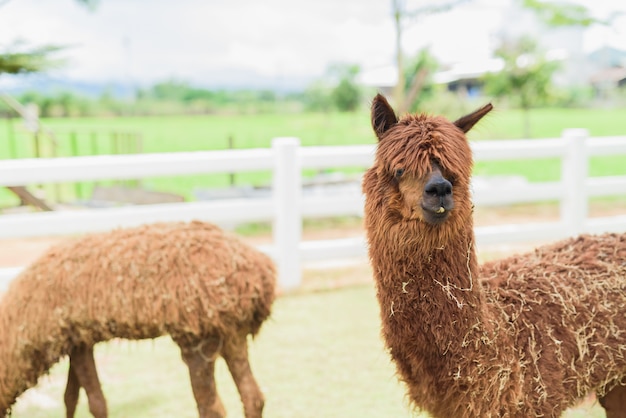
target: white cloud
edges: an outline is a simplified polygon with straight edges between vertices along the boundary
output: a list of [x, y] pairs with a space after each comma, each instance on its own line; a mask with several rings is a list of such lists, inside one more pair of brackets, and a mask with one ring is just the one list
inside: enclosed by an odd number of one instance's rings
[[[390, 0], [247, 0], [220, 1], [214, 0], [102, 0], [96, 10], [91, 12], [74, 0], [11, 0], [0, 8], [0, 40], [25, 39], [32, 45], [51, 43], [73, 46], [65, 52], [69, 62], [60, 74], [86, 80], [132, 79], [147, 83], [174, 76], [199, 81], [218, 72], [256, 72], [269, 77], [319, 77], [331, 62], [357, 63], [367, 69], [382, 67], [394, 63], [394, 30], [391, 18]], [[412, 53], [428, 45], [436, 56], [449, 63], [487, 58], [494, 45], [493, 35], [501, 23], [502, 0], [474, 0], [447, 13], [429, 16], [406, 29], [403, 45], [406, 52]], [[616, 28], [610, 29], [595, 28], [589, 31], [594, 46], [605, 41], [626, 46], [624, 31]], [[614, 0], [581, 0], [598, 13], [608, 13], [615, 4]]]

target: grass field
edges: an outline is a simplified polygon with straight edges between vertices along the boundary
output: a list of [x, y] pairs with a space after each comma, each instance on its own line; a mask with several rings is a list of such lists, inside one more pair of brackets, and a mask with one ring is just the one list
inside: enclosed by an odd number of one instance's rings
[[[228, 138], [233, 137], [236, 148], [269, 147], [272, 137], [293, 136], [300, 138], [303, 145], [339, 145], [375, 143], [375, 138], [370, 128], [369, 113], [364, 111], [355, 113], [304, 113], [282, 114], [145, 117], [47, 119], [42, 122], [55, 131], [86, 130], [96, 129], [140, 132], [144, 138], [144, 152], [189, 151], [203, 149], [225, 149], [228, 145]], [[592, 136], [626, 135], [626, 109], [533, 109], [531, 113], [532, 136], [536, 138], [557, 137], [567, 128], [587, 128]], [[470, 139], [512, 139], [524, 137], [521, 110], [500, 110], [496, 109], [470, 133]], [[0, 137], [7, 131], [0, 125]], [[445, 115], [452, 119], [462, 115]]]
[[[371, 144], [376, 141], [370, 127], [368, 112], [354, 113], [316, 113], [155, 117], [48, 119], [43, 121], [59, 138], [59, 155], [71, 155], [70, 131], [77, 131], [75, 151], [80, 155], [92, 153], [92, 132], [101, 132], [97, 142], [97, 154], [113, 151], [108, 132], [137, 132], [142, 136], [142, 152], [190, 151], [227, 148], [231, 137], [235, 148], [269, 147], [273, 137], [294, 136], [300, 138], [303, 145], [326, 145]], [[538, 109], [531, 111], [533, 138], [558, 137], [564, 129], [576, 127], [588, 129], [592, 136], [626, 135], [626, 109]], [[561, 172], [557, 159], [477, 163], [475, 173], [483, 175], [521, 175], [532, 181], [557, 181]], [[472, 140], [523, 138], [522, 113], [517, 110], [495, 110], [469, 134]], [[142, 184], [145, 188], [181, 194], [192, 200], [195, 188], [223, 187], [229, 184], [229, 176], [225, 175], [201, 175], [143, 179]], [[33, 156], [32, 142], [26, 136], [14, 134], [17, 139], [9, 146], [10, 130], [5, 119], [0, 124], [0, 158]], [[612, 156], [592, 159], [590, 170], [592, 176], [626, 174], [626, 156]], [[270, 173], [240, 173], [235, 178], [238, 184], [260, 185], [269, 183]], [[4, 191], [0, 196], [0, 204], [12, 198]], [[89, 195], [92, 186], [88, 184], [83, 187], [82, 195]], [[461, 115], [446, 115], [452, 119]], [[13, 132], [20, 131], [14, 125]]]
[[[407, 404], [404, 388], [395, 376], [395, 371], [379, 337], [378, 305], [371, 285], [362, 285], [336, 290], [283, 296], [276, 301], [272, 318], [265, 326], [258, 338], [251, 343], [251, 359], [253, 370], [266, 396], [265, 416], [269, 418], [380, 418], [427, 417], [411, 411]], [[188, 377], [177, 348], [167, 336], [153, 341], [132, 342], [114, 341], [97, 346], [96, 358], [111, 417], [143, 418], [197, 417]], [[39, 386], [24, 394], [14, 409], [13, 418], [49, 418], [64, 416], [62, 400], [68, 363], [64, 361], [55, 366], [50, 375], [41, 379]], [[229, 417], [243, 417], [237, 392], [221, 358], [218, 363], [217, 384]], [[599, 407], [587, 405], [568, 412], [567, 418], [600, 418], [605, 415]], [[89, 417], [83, 392], [77, 418]]]

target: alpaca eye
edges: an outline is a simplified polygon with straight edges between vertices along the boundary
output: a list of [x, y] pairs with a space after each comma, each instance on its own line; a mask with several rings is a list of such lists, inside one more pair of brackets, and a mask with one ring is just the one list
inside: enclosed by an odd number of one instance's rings
[[395, 177], [398, 178], [400, 178], [404, 173], [404, 169], [396, 169], [395, 173]]

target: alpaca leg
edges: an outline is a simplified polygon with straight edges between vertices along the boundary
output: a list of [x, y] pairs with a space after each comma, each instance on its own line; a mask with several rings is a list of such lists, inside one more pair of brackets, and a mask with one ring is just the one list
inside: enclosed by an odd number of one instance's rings
[[245, 418], [261, 418], [264, 405], [264, 397], [252, 373], [248, 358], [247, 335], [240, 335], [225, 343], [222, 354], [228, 366], [234, 381], [238, 389], [244, 408]]
[[605, 394], [604, 396], [599, 398], [599, 401], [603, 408], [605, 409], [607, 418], [626, 418], [626, 386], [618, 385]]
[[106, 401], [103, 394], [97, 372], [93, 352], [93, 346], [82, 346], [74, 349], [70, 355], [70, 367], [76, 376], [79, 386], [84, 388], [88, 398], [89, 410], [95, 418], [107, 418], [107, 410]]
[[191, 345], [179, 342], [182, 357], [189, 370], [192, 389], [197, 405], [200, 418], [221, 418], [226, 416], [226, 412], [218, 395], [214, 377], [215, 361], [218, 356], [221, 343], [221, 339], [216, 338], [201, 341], [198, 345]]
[[66, 389], [64, 395], [64, 401], [66, 408], [66, 418], [72, 418], [74, 417], [77, 404], [79, 396], [80, 386], [78, 379], [71, 361], [70, 359], [70, 364], [68, 373], [68, 377]]

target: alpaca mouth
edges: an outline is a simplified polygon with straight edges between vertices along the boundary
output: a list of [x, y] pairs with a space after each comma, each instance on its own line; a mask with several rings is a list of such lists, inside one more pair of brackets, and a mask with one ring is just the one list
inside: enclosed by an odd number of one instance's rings
[[430, 224], [437, 225], [441, 224], [448, 218], [451, 210], [443, 206], [439, 206], [435, 208], [426, 207], [422, 205], [422, 209], [425, 221]]

